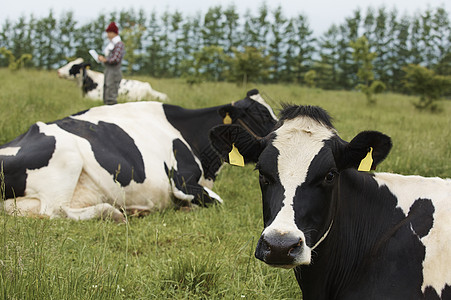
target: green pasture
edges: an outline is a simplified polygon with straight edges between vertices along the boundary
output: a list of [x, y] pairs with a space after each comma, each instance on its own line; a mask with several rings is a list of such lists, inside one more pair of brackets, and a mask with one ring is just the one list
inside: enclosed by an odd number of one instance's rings
[[[25, 218], [0, 214], [0, 296], [4, 299], [298, 299], [302, 296], [291, 270], [273, 269], [255, 259], [253, 253], [262, 228], [261, 203], [257, 175], [252, 166], [240, 168], [227, 165], [222, 170], [213, 190], [225, 200], [222, 206], [184, 211], [169, 209], [141, 218], [130, 218], [127, 224], [118, 225], [113, 222], [96, 220], [77, 222], [65, 219]], [[344, 139], [349, 140], [362, 130], [379, 130], [392, 137], [394, 146], [390, 156], [379, 166], [378, 171], [383, 171], [430, 176], [451, 177], [451, 101], [440, 101], [441, 113], [418, 112], [411, 103], [417, 98], [391, 94], [380, 95], [376, 105], [368, 106], [365, 96], [359, 92], [327, 91], [291, 85], [249, 85], [245, 87], [227, 83], [205, 83], [189, 87], [183, 79], [156, 79], [141, 77], [136, 79], [149, 81], [154, 89], [168, 94], [171, 103], [190, 108], [197, 108], [222, 104], [241, 99], [249, 88], [258, 88], [265, 99], [277, 110], [280, 102], [323, 106], [334, 118], [336, 127]], [[81, 98], [81, 91], [73, 82], [58, 78], [55, 72], [23, 70], [16, 72], [0, 68], [0, 144], [6, 143], [27, 130], [30, 125], [37, 121], [49, 122], [103, 103]]]

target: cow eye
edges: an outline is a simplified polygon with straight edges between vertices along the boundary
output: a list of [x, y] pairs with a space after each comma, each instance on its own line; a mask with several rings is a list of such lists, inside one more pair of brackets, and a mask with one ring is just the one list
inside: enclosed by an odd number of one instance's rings
[[264, 175], [260, 174], [259, 177], [260, 184], [266, 186], [270, 184], [270, 182]]
[[328, 183], [332, 183], [334, 180], [336, 173], [336, 171], [330, 171], [325, 177], [325, 182]]

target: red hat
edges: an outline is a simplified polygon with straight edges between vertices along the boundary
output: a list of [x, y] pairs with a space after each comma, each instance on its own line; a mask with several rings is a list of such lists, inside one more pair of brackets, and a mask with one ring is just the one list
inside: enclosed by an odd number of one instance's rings
[[115, 22], [111, 22], [106, 29], [106, 32], [113, 32], [117, 34], [118, 34], [118, 30], [119, 31], [117, 26], [116, 26]]

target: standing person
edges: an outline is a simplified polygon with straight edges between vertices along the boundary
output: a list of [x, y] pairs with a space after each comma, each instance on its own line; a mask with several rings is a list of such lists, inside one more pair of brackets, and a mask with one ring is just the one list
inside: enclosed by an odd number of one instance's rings
[[99, 61], [103, 62], [105, 66], [104, 77], [104, 83], [103, 98], [104, 104], [109, 105], [116, 104], [118, 95], [119, 86], [122, 79], [122, 75], [121, 66], [122, 59], [125, 53], [125, 47], [119, 35], [119, 31], [117, 26], [115, 22], [111, 22], [106, 29], [107, 35], [110, 42], [104, 50], [105, 56], [99, 55]]

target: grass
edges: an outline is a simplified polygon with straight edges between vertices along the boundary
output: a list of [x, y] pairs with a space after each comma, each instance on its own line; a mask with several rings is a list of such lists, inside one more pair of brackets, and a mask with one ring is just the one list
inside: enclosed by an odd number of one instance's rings
[[[125, 225], [118, 225], [112, 222], [95, 220], [79, 222], [64, 219], [24, 218], [0, 214], [0, 297], [7, 299], [254, 299], [300, 299], [301, 293], [291, 271], [271, 268], [252, 257], [262, 227], [261, 204], [257, 175], [251, 166], [239, 168], [226, 165], [222, 170], [213, 188], [224, 200], [224, 205], [205, 209], [196, 209], [188, 212], [169, 209], [141, 218], [133, 218]], [[248, 89], [256, 87], [275, 108], [280, 101], [301, 104], [320, 105], [334, 115], [336, 127], [344, 139], [349, 140], [362, 130], [379, 130], [391, 136], [394, 144], [392, 152], [377, 170], [428, 176], [451, 177], [451, 101], [440, 102], [443, 112], [436, 114], [417, 111], [411, 103], [418, 99], [394, 94], [380, 95], [375, 106], [367, 106], [365, 96], [357, 92], [325, 91], [292, 85], [261, 85], [242, 87], [226, 83], [206, 83], [190, 87], [181, 79], [154, 79], [146, 77], [136, 77], [150, 82], [154, 89], [167, 93], [171, 103], [190, 108], [212, 106], [241, 99]], [[25, 70], [13, 73], [5, 69], [0, 69], [0, 143], [6, 143], [27, 130], [29, 126], [38, 120], [48, 122], [103, 103], [84, 99], [74, 82], [58, 79], [55, 72]]]

